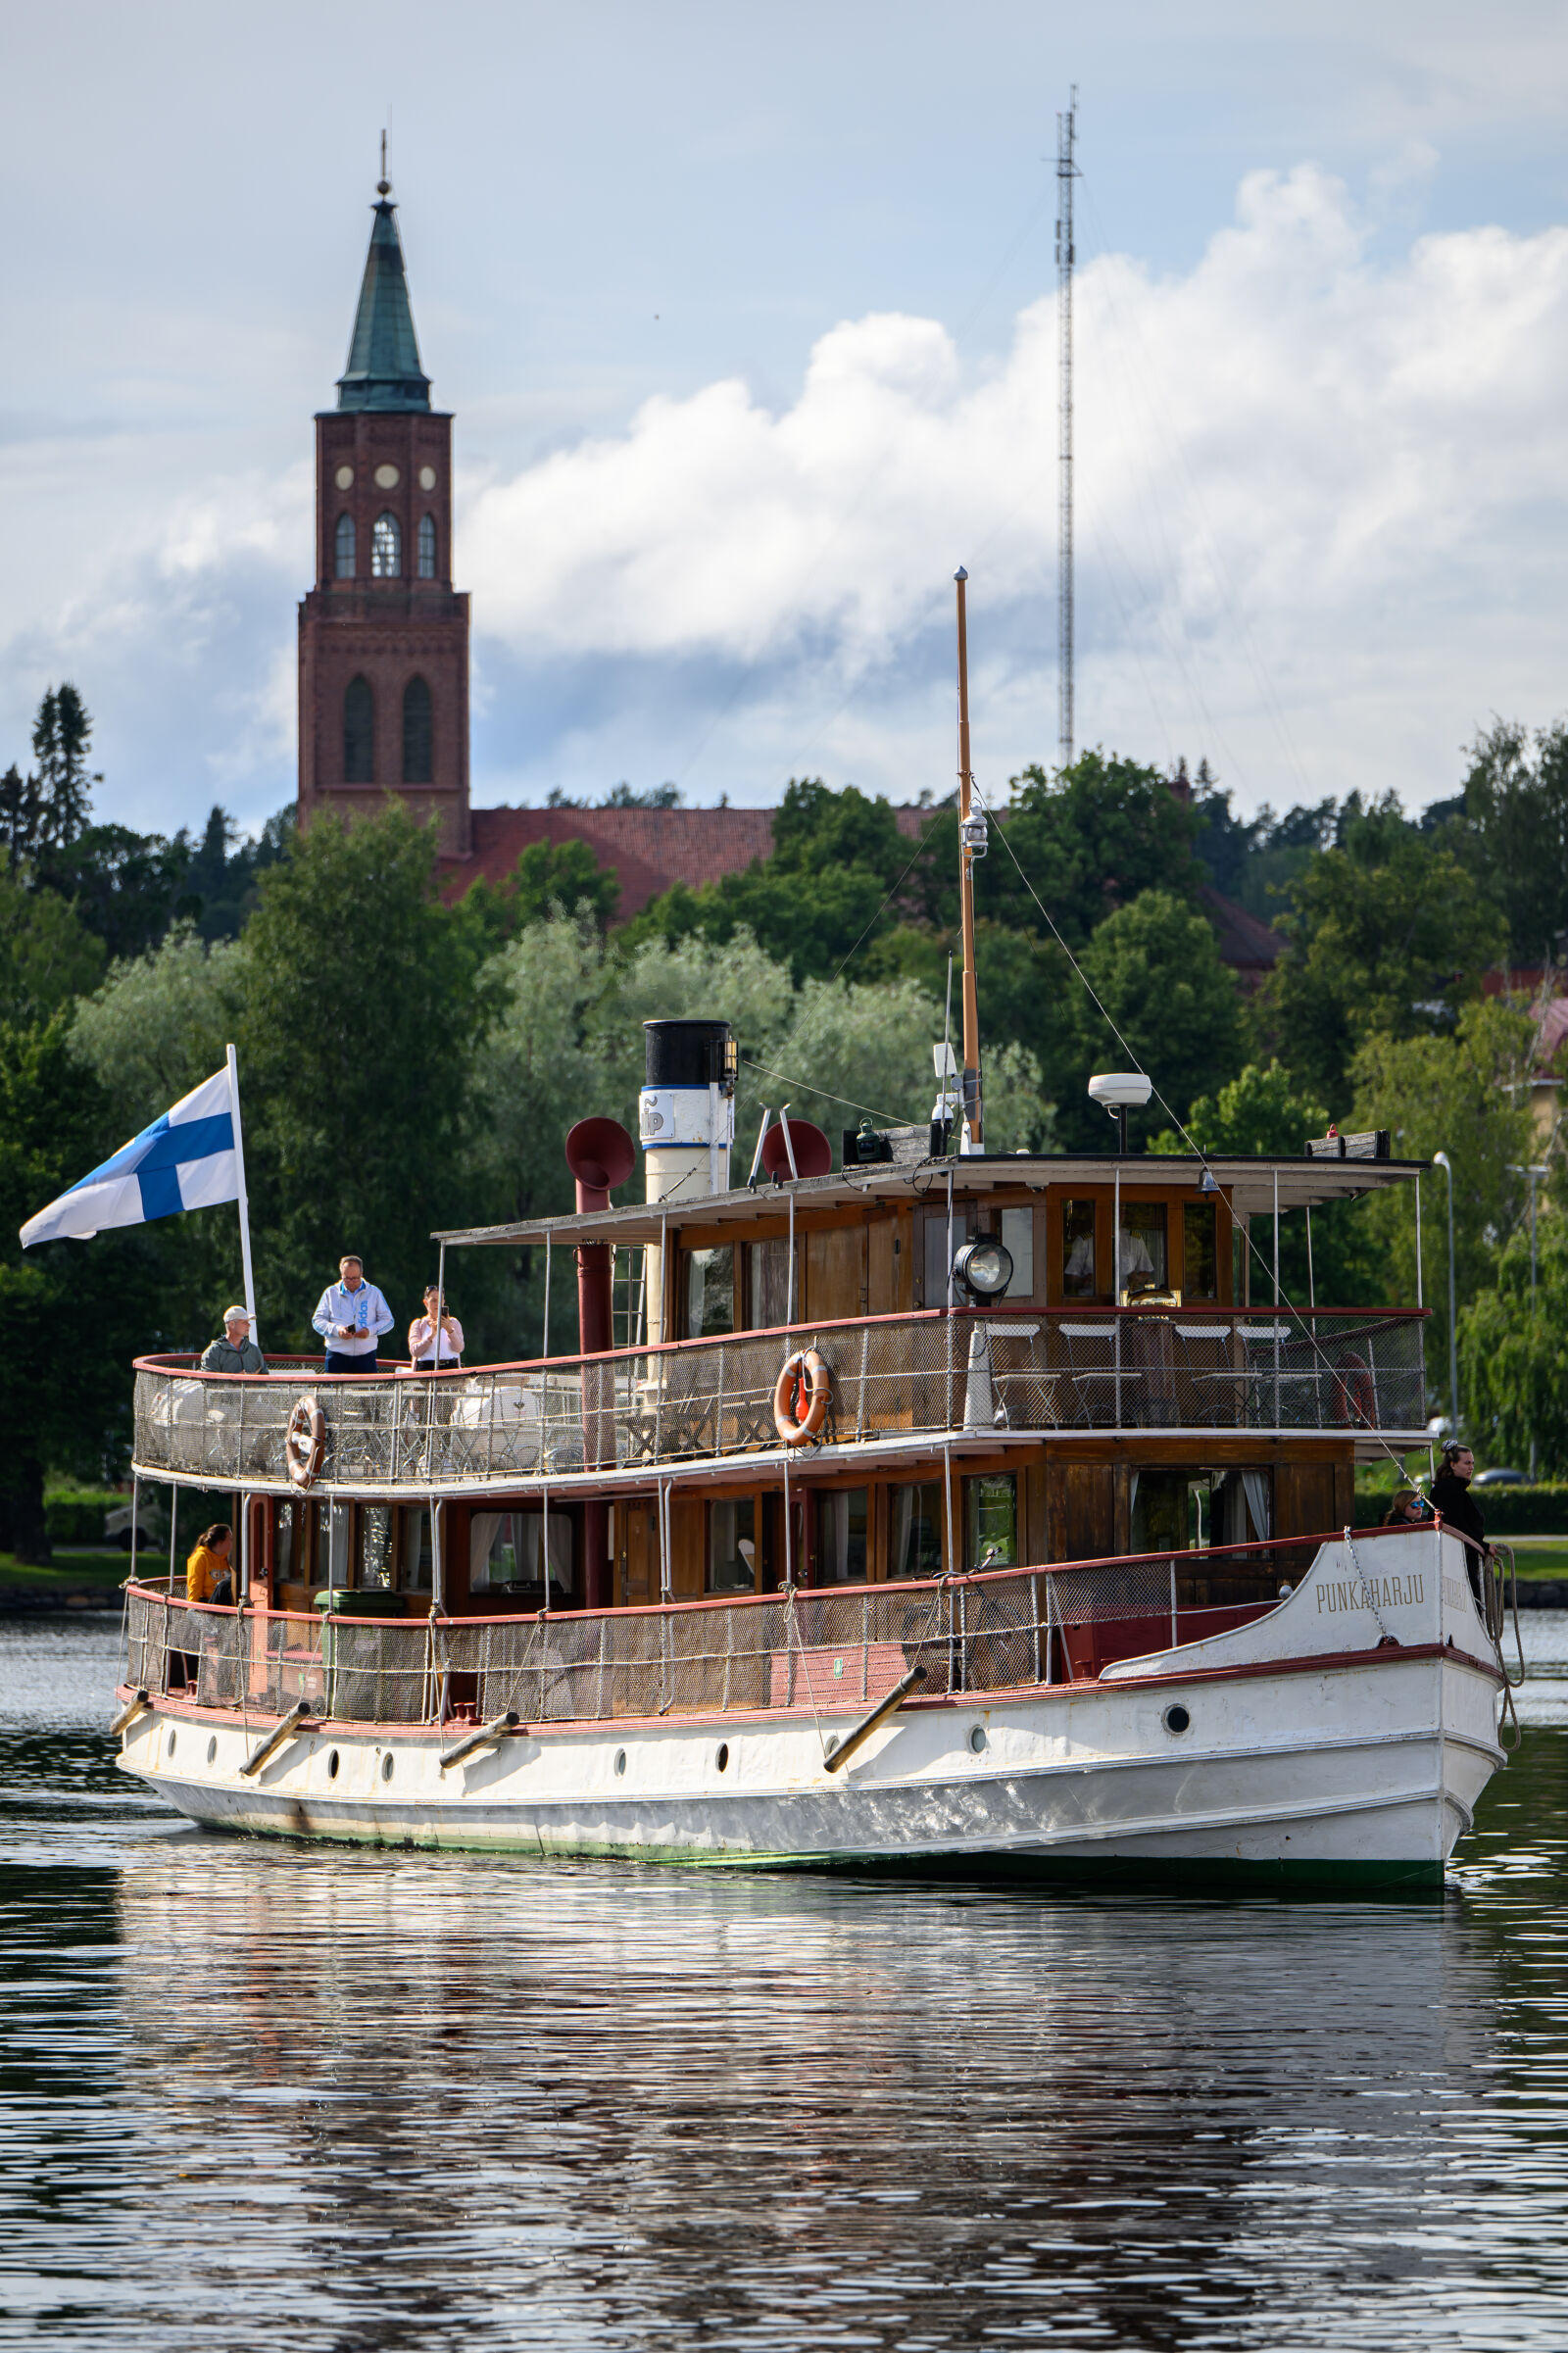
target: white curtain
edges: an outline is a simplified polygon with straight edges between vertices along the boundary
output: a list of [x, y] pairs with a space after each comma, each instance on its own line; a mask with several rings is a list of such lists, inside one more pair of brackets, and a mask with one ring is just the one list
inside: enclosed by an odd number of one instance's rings
[[499, 1512], [475, 1512], [471, 1515], [469, 1553], [469, 1591], [480, 1591], [488, 1588], [490, 1581], [490, 1557], [504, 1515]]
[[1244, 1470], [1241, 1475], [1249, 1513], [1254, 1535], [1259, 1539], [1266, 1539], [1270, 1534], [1270, 1498], [1268, 1473], [1255, 1470]]

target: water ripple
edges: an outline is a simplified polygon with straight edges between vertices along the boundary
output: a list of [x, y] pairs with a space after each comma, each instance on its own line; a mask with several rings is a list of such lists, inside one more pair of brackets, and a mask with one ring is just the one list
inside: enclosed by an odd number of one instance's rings
[[[104, 1737], [115, 1638], [74, 1623], [0, 1637], [0, 2339], [142, 2349], [493, 2347], [901, 2348], [1372, 2348], [1560, 2345], [1568, 2331], [1568, 1993], [1561, 1900], [1568, 1828], [1568, 1733], [1530, 1722], [1519, 1761], [1494, 1783], [1442, 1902], [1202, 1901], [277, 1847], [192, 1833], [115, 1771]], [[1568, 1625], [1532, 1632], [1544, 1683], [1568, 1657]]]

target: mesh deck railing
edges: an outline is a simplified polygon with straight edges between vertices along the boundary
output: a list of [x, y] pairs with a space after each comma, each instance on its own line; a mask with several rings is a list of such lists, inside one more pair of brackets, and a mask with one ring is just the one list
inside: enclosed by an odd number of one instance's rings
[[297, 1399], [309, 1395], [323, 1414], [326, 1446], [317, 1487], [327, 1492], [447, 1491], [485, 1484], [522, 1488], [579, 1472], [655, 1470], [680, 1462], [779, 1449], [771, 1400], [781, 1362], [794, 1347], [816, 1347], [830, 1369], [830, 1399], [821, 1445], [1007, 1430], [1421, 1431], [1427, 1415], [1421, 1317], [1406, 1314], [1318, 1313], [1305, 1319], [1179, 1310], [927, 1314], [813, 1326], [453, 1375], [325, 1378], [314, 1360], [276, 1360], [269, 1379], [201, 1374], [184, 1361], [143, 1359], [136, 1373], [135, 1454], [137, 1469], [222, 1484], [287, 1487], [284, 1437]]
[[486, 1720], [510, 1710], [525, 1723], [568, 1723], [763, 1711], [857, 1709], [875, 1703], [914, 1664], [925, 1668], [925, 1695], [1013, 1690], [1094, 1675], [1104, 1658], [1191, 1640], [1275, 1604], [1281, 1581], [1295, 1583], [1322, 1540], [1311, 1538], [1251, 1546], [983, 1573], [960, 1578], [623, 1610], [501, 1619], [366, 1620], [193, 1605], [149, 1586], [128, 1589], [128, 1686], [160, 1694], [183, 1692], [201, 1705], [276, 1716], [303, 1699], [324, 1718], [382, 1724], [439, 1723], [458, 1710]]

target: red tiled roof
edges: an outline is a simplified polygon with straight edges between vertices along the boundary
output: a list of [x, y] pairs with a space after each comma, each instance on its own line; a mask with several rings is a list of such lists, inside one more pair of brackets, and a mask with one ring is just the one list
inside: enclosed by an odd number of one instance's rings
[[[774, 810], [754, 809], [497, 808], [471, 809], [472, 857], [443, 861], [447, 899], [459, 899], [481, 875], [495, 888], [508, 881], [522, 851], [541, 841], [559, 846], [577, 839], [587, 844], [601, 867], [614, 868], [621, 886], [616, 920], [625, 922], [678, 881], [695, 890], [770, 855]], [[1253, 981], [1276, 962], [1284, 947], [1279, 935], [1233, 901], [1204, 886], [1198, 896], [1215, 931], [1222, 961]], [[934, 811], [912, 804], [894, 809], [900, 835], [915, 841]]]
[[1234, 969], [1261, 976], [1277, 962], [1285, 948], [1281, 935], [1238, 904], [1205, 884], [1198, 892], [1199, 902], [1214, 929], [1221, 960]]
[[[466, 860], [444, 860], [447, 898], [459, 898], [481, 876], [498, 888], [512, 873], [522, 851], [541, 840], [558, 846], [576, 839], [585, 842], [601, 866], [614, 868], [621, 886], [616, 920], [626, 921], [678, 881], [693, 889], [743, 869], [771, 853], [774, 810], [767, 809], [500, 808], [471, 809], [473, 856]], [[913, 839], [931, 812], [909, 805], [895, 810], [899, 832]]]

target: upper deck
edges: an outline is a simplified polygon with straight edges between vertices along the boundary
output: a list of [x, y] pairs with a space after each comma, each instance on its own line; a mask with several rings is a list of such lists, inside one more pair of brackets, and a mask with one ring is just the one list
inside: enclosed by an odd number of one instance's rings
[[[1367, 1453], [1425, 1437], [1424, 1319], [1414, 1312], [1320, 1310], [1301, 1315], [1195, 1309], [1001, 1307], [837, 1320], [441, 1375], [324, 1376], [317, 1359], [276, 1359], [268, 1378], [202, 1373], [188, 1357], [147, 1357], [136, 1365], [135, 1464], [139, 1473], [185, 1484], [291, 1493], [284, 1440], [301, 1396], [316, 1399], [325, 1427], [316, 1492], [387, 1499], [443, 1493], [614, 1492], [661, 1474], [699, 1475], [742, 1456], [759, 1469], [842, 1467], [858, 1458], [904, 1461], [949, 1452], [1002, 1452], [1091, 1433], [1127, 1440], [1244, 1432], [1259, 1441], [1313, 1435], [1349, 1438]], [[795, 1348], [816, 1348], [829, 1370], [829, 1407], [817, 1441], [786, 1447], [773, 1421], [773, 1395], [782, 1357]]]

